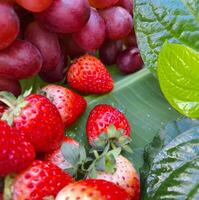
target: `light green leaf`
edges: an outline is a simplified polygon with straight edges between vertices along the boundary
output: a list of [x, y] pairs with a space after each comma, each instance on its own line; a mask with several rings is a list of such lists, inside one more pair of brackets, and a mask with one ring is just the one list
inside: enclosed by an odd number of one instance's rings
[[170, 42], [180, 43], [199, 51], [199, 0], [134, 0], [134, 14], [136, 33], [139, 46], [146, 67], [156, 68], [159, 51], [166, 40]]
[[176, 110], [185, 115], [189, 117], [195, 118], [199, 117], [199, 53], [189, 48], [182, 45], [165, 43], [160, 52], [158, 60], [158, 76], [161, 88], [166, 98], [169, 102]]

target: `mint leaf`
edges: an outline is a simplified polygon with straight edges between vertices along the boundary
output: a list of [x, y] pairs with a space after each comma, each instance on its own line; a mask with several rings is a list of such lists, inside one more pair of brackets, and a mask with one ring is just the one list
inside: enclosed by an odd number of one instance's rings
[[134, 12], [135, 26], [138, 43], [146, 67], [149, 67], [155, 69], [157, 65], [157, 61], [159, 52], [162, 46], [167, 39], [170, 42], [180, 43], [199, 51], [199, 11], [199, 0], [134, 0]]
[[173, 107], [182, 114], [192, 118], [199, 118], [199, 53], [198, 53], [192, 49], [182, 45], [165, 43], [162, 48], [159, 55], [158, 62], [158, 67], [157, 71], [161, 89], [166, 98]]

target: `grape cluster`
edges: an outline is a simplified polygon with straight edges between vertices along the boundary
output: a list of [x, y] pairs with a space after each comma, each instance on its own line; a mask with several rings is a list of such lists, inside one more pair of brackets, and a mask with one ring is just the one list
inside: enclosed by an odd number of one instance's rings
[[7, 90], [12, 92], [17, 96], [21, 90], [19, 81], [33, 76], [38, 75], [46, 82], [55, 82], [62, 81], [66, 74], [66, 67], [70, 60], [72, 60], [86, 53], [96, 55], [99, 51], [99, 57], [105, 64], [110, 65], [116, 64], [123, 73], [131, 73], [140, 69], [143, 64], [139, 51], [137, 47], [136, 38], [133, 28], [133, 0], [41, 0], [5, 0], [0, 2], [0, 90]]

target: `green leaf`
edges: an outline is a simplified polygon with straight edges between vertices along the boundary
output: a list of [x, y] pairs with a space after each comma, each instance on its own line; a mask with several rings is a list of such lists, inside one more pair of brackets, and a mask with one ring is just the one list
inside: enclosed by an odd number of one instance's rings
[[115, 172], [116, 170], [116, 160], [114, 154], [108, 154], [107, 156], [106, 154], [105, 161], [105, 172], [109, 174], [111, 174]]
[[181, 134], [174, 139], [159, 152], [154, 159], [150, 169], [149, 174], [147, 178], [147, 191], [146, 196], [143, 198], [149, 200], [156, 199], [166, 199], [170, 200], [183, 199], [197, 200], [199, 196], [199, 127], [195, 127]]
[[63, 143], [61, 147], [61, 151], [64, 157], [72, 166], [76, 166], [79, 163], [80, 159], [80, 150], [78, 145], [67, 143]]
[[95, 163], [96, 169], [98, 171], [105, 171], [106, 169], [106, 165], [105, 160], [106, 162], [105, 157], [104, 155], [103, 157], [96, 161], [96, 165]]
[[142, 194], [143, 198], [147, 193], [147, 189], [148, 185], [147, 180], [146, 182], [152, 164], [155, 157], [161, 150], [164, 147], [168, 144], [176, 137], [180, 134], [194, 127], [195, 127], [199, 126], [199, 120], [192, 120], [188, 118], [182, 118], [182, 119], [175, 121], [169, 122], [165, 127], [160, 130], [158, 134], [154, 137], [153, 141], [147, 145], [146, 145], [144, 153], [144, 162], [143, 166], [140, 171], [141, 173]]
[[173, 107], [181, 113], [189, 117], [195, 118], [199, 117], [199, 53], [189, 48], [182, 45], [165, 43], [160, 52], [158, 60], [158, 69], [157, 71], [161, 89], [164, 94], [166, 98]]
[[154, 69], [157, 65], [157, 61], [159, 52], [162, 46], [166, 40], [170, 42], [180, 43], [199, 51], [199, 11], [199, 0], [134, 0], [134, 14], [136, 33], [139, 46], [146, 67], [149, 67]]

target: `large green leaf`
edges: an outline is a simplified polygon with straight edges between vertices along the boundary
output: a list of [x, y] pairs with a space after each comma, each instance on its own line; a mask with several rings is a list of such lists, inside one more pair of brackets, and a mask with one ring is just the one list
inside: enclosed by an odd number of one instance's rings
[[116, 84], [113, 92], [109, 94], [101, 96], [90, 96], [86, 97], [89, 104], [89, 106], [86, 112], [76, 124], [71, 128], [66, 131], [66, 133], [72, 136], [85, 143], [87, 142], [85, 135], [86, 120], [87, 120], [90, 110], [97, 104], [105, 103], [110, 104], [114, 106], [119, 108], [126, 115], [130, 122], [132, 127], [132, 137], [133, 141], [131, 145], [134, 152], [133, 155], [128, 155], [129, 159], [134, 162], [137, 169], [142, 166], [143, 160], [142, 153], [143, 155], [144, 146], [150, 142], [153, 138], [159, 129], [163, 126], [169, 121], [177, 118], [179, 114], [171, 108], [164, 98], [160, 91], [158, 82], [148, 70], [144, 69], [137, 73], [129, 76], [117, 78]]
[[145, 67], [156, 67], [157, 63], [157, 57], [161, 47], [166, 39], [170, 42], [181, 43], [186, 45], [198, 51], [199, 51], [199, 0], [134, 0], [135, 14], [135, 24], [139, 46], [141, 50], [142, 56], [145, 62]]
[[148, 182], [147, 181], [153, 162], [157, 154], [167, 145], [176, 137], [180, 134], [194, 127], [198, 127], [199, 125], [199, 120], [195, 120], [187, 118], [184, 118], [174, 121], [168, 123], [164, 128], [160, 129], [159, 133], [155, 136], [152, 142], [147, 145], [146, 146], [144, 152], [144, 162], [143, 166], [140, 171], [141, 173], [142, 194], [142, 200], [149, 198], [148, 197], [148, 195], [147, 190], [149, 186]]
[[149, 200], [157, 199], [172, 200], [180, 199], [195, 200], [199, 199], [199, 127], [197, 126], [181, 134], [174, 139], [159, 152], [153, 161], [149, 174], [147, 178], [147, 193], [144, 199]]

